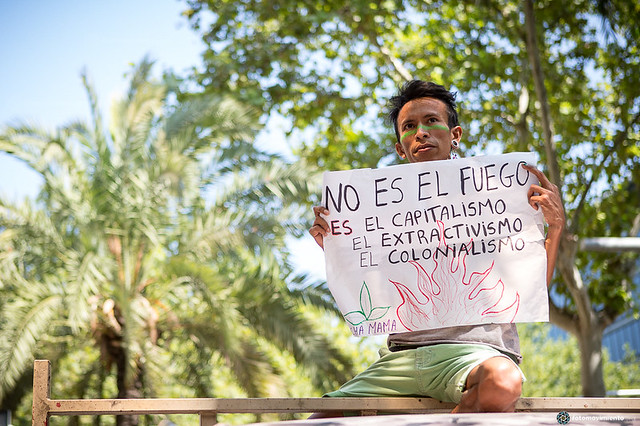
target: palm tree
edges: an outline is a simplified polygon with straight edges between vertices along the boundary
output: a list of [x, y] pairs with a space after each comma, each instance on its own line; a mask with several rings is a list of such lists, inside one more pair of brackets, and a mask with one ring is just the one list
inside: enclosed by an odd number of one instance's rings
[[[301, 233], [302, 201], [308, 198], [313, 175], [306, 166], [287, 164], [280, 157], [257, 150], [249, 141], [258, 128], [256, 112], [226, 97], [203, 97], [178, 104], [167, 84], [150, 79], [152, 62], [146, 59], [133, 70], [127, 95], [113, 104], [107, 131], [91, 86], [83, 75], [91, 106], [91, 124], [74, 122], [51, 133], [32, 126], [9, 127], [0, 134], [0, 149], [20, 159], [42, 175], [44, 182], [38, 201], [15, 205], [0, 200], [0, 402], [21, 391], [14, 386], [26, 374], [35, 355], [62, 361], [86, 351], [87, 344], [100, 350], [100, 357], [90, 357], [77, 374], [76, 395], [103, 394], [102, 383], [114, 372], [118, 397], [162, 396], [166, 382], [187, 384], [195, 396], [225, 395], [215, 387], [220, 374], [213, 366], [222, 366], [249, 397], [266, 396], [281, 393], [283, 357], [292, 357], [318, 390], [331, 388], [351, 374], [351, 360], [327, 338], [322, 326], [313, 320], [316, 310], [335, 313], [324, 289], [293, 274], [285, 244], [287, 232]], [[121, 415], [118, 424], [135, 424], [137, 420]], [[97, 390], [86, 387], [95, 381]]]

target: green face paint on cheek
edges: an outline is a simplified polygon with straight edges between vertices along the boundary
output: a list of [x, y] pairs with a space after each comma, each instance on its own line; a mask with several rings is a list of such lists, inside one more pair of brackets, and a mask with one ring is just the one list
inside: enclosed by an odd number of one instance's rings
[[427, 131], [432, 130], [438, 129], [447, 131], [450, 129], [446, 126], [442, 125], [433, 125], [429, 126], [419, 125], [418, 128], [422, 129]]
[[405, 138], [405, 137], [410, 136], [416, 134], [418, 129], [421, 129], [425, 131], [436, 130], [442, 130], [449, 131], [449, 127], [442, 125], [433, 125], [429, 126], [419, 125], [417, 129], [416, 129], [413, 129], [403, 134], [400, 139], [401, 143]]
[[402, 143], [404, 139], [409, 136], [416, 134], [417, 130], [416, 128], [405, 133], [401, 136], [400, 140]]

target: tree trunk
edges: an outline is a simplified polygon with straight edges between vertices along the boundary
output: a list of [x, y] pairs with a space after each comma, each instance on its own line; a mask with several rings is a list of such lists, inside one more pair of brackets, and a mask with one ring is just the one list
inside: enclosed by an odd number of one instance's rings
[[[117, 360], [117, 376], [118, 398], [125, 399], [138, 398], [142, 398], [142, 373], [141, 369], [133, 375], [133, 380], [128, 373], [129, 366], [127, 364], [127, 360], [124, 348], [121, 348], [121, 354]], [[116, 416], [116, 426], [134, 426], [138, 425], [138, 416], [132, 415], [124, 415], [120, 416]]]
[[[565, 231], [559, 253], [557, 266], [576, 306], [576, 315], [564, 314], [561, 309], [553, 309], [554, 323], [574, 332], [578, 340], [581, 353], [581, 372], [583, 396], [605, 396], [605, 390], [602, 363], [602, 335], [604, 327], [604, 321], [600, 321], [592, 306], [588, 291], [576, 266], [577, 236], [572, 235]], [[540, 116], [543, 133], [549, 180], [560, 188], [562, 184], [553, 135], [553, 129], [548, 99], [544, 82], [544, 76], [541, 64], [540, 52], [537, 41], [533, 0], [524, 0], [525, 29], [525, 42], [535, 88], [535, 93], [540, 105]], [[570, 323], [577, 320], [577, 326], [571, 326]]]
[[575, 313], [571, 314], [564, 310], [555, 306], [551, 307], [551, 318], [554, 324], [559, 326], [577, 337], [581, 355], [581, 374], [582, 392], [584, 396], [591, 396], [604, 397], [606, 392], [604, 382], [602, 360], [602, 336], [604, 328], [608, 325], [608, 321], [599, 317], [594, 310], [586, 287], [576, 265], [576, 256], [578, 245], [578, 239], [565, 235], [561, 243], [561, 249], [558, 258], [557, 267], [570, 293], [575, 305]]
[[[103, 331], [101, 344], [106, 352], [110, 363], [113, 362], [116, 367], [116, 383], [118, 391], [117, 398], [121, 399], [142, 398], [143, 381], [143, 370], [138, 363], [135, 367], [137, 371], [130, 371], [131, 367], [124, 338], [126, 331], [125, 321], [120, 311], [116, 306], [114, 310], [114, 317], [121, 329], [109, 328]], [[116, 416], [116, 425], [121, 426], [133, 426], [138, 425], [138, 416], [131, 415]]]
[[555, 145], [553, 138], [553, 128], [547, 94], [544, 82], [544, 75], [541, 64], [539, 50], [536, 37], [536, 31], [533, 0], [525, 0], [525, 11], [526, 49], [528, 54], [534, 85], [536, 95], [540, 104], [540, 115], [544, 139], [544, 144], [547, 161], [548, 172], [551, 182], [561, 187], [561, 180]]
[[606, 393], [606, 389], [603, 376], [602, 341], [603, 329], [595, 320], [581, 331], [579, 338], [579, 343], [581, 355], [581, 382], [584, 397], [604, 397]]

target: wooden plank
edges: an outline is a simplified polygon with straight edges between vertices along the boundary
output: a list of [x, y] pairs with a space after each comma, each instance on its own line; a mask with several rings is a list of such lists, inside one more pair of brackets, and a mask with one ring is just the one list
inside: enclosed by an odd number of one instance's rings
[[205, 413], [200, 415], [200, 426], [213, 426], [217, 425], [217, 414], [213, 413], [214, 414]]
[[303, 413], [319, 411], [368, 411], [439, 412], [448, 412], [456, 405], [451, 403], [445, 403], [429, 398], [372, 398], [211, 398], [202, 398], [140, 399], [95, 399], [73, 400], [51, 400], [49, 406], [49, 413], [57, 415], [105, 414], [186, 414], [209, 413]]
[[[428, 398], [381, 398], [374, 397], [370, 398], [225, 398], [121, 399], [51, 400], [48, 412], [53, 415], [110, 414], [186, 414], [209, 413], [307, 413], [320, 411], [401, 412], [408, 413], [449, 412], [456, 404], [442, 402]], [[587, 411], [614, 412], [640, 411], [640, 398], [581, 398], [565, 397], [563, 398], [521, 398], [516, 405], [516, 411]]]
[[51, 366], [49, 360], [36, 360], [34, 363], [32, 417], [32, 426], [47, 426], [49, 417], [49, 411]]
[[[559, 425], [557, 418], [558, 413], [546, 412], [520, 412], [518, 413], [480, 413], [438, 414], [387, 415], [382, 418], [352, 417], [345, 417], [326, 419], [295, 420], [252, 423], [251, 426], [313, 426], [327, 425], [336, 426], [377, 426], [381, 425], [388, 426], [431, 426], [454, 425], [479, 426], [547, 425]], [[601, 413], [585, 412], [583, 413], [570, 413], [569, 426], [578, 426], [635, 425], [640, 426], [640, 415], [636, 413]]]
[[640, 398], [596, 398], [568, 397], [539, 397], [535, 398], [521, 398], [516, 404], [516, 411], [584, 411], [611, 412], [640, 412]]
[[[379, 397], [359, 398], [182, 398], [160, 399], [108, 399], [54, 400], [50, 399], [51, 377], [50, 361], [37, 359], [34, 364], [34, 372], [32, 422], [32, 426], [46, 426], [50, 415], [116, 415], [129, 414], [134, 415], [157, 414], [200, 414], [200, 426], [212, 426], [217, 424], [217, 413], [301, 413], [324, 412], [358, 412], [364, 415], [373, 415], [383, 413], [421, 414], [428, 413], [449, 413], [455, 404], [442, 402], [426, 397], [405, 397], [383, 398]], [[559, 411], [610, 413], [640, 413], [640, 398], [576, 398], [572, 397], [554, 398], [521, 398], [516, 405], [516, 412], [561, 412]]]
[[441, 402], [431, 398], [405, 398], [401, 397], [391, 398], [369, 397], [365, 398], [259, 398], [237, 399], [220, 399], [218, 403], [218, 412], [273, 413], [282, 413], [328, 411], [374, 411], [441, 412], [449, 412], [456, 404]]

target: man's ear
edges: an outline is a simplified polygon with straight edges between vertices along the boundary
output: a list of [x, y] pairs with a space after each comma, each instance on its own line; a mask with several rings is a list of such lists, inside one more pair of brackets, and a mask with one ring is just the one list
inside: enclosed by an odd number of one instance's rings
[[396, 143], [395, 146], [397, 154], [403, 159], [407, 158], [406, 157], [406, 155], [402, 146], [400, 143]]
[[453, 128], [452, 128], [450, 132], [451, 136], [452, 136], [452, 140], [455, 140], [460, 141], [462, 137], [463, 133], [461, 126], [457, 126]]

